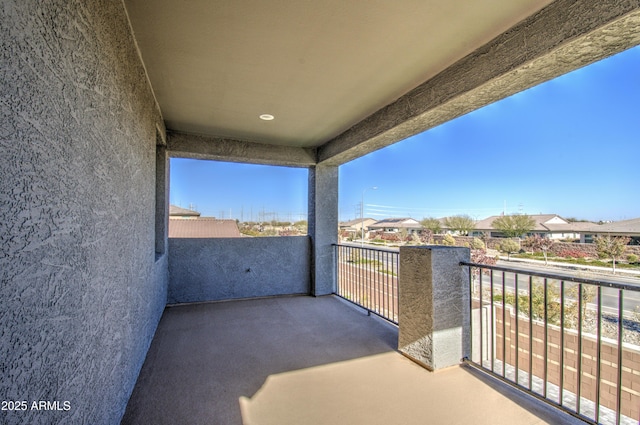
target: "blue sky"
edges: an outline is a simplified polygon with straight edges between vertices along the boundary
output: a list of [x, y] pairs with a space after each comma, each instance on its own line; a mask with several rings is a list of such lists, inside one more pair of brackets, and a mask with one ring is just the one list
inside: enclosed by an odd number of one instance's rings
[[[339, 196], [340, 220], [359, 218], [362, 195], [364, 189], [365, 216], [376, 218], [410, 216], [417, 219], [464, 214], [480, 219], [506, 211], [531, 214], [550, 213], [590, 220], [618, 220], [640, 217], [640, 46], [492, 104], [435, 128], [341, 166]], [[307, 169], [178, 159], [171, 159], [171, 203], [185, 207], [191, 204], [204, 215], [249, 220], [263, 216], [285, 220], [304, 219], [307, 209]]]

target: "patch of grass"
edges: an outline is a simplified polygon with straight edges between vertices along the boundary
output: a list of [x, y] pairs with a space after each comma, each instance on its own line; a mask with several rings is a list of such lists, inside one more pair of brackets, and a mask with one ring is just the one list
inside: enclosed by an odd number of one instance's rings
[[[548, 261], [564, 263], [568, 264], [585, 265], [612, 268], [612, 262], [609, 260], [605, 260], [586, 258], [574, 258], [556, 257], [549, 255]], [[519, 258], [539, 260], [544, 260], [543, 253], [519, 253], [510, 255], [513, 258]], [[640, 270], [640, 264], [632, 264], [616, 261], [616, 268], [632, 269]]]
[[517, 258], [533, 259], [540, 260], [544, 260], [544, 257], [542, 253], [530, 253], [524, 252], [526, 253], [522, 253], [512, 254], [512, 257]]

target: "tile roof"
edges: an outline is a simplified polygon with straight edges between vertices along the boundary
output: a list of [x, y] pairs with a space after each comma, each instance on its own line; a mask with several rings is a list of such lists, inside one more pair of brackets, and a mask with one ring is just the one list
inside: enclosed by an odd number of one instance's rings
[[[535, 221], [535, 225], [533, 231], [541, 231], [545, 232], [550, 231], [570, 231], [569, 223], [561, 217], [555, 214], [539, 214], [535, 215], [527, 215]], [[476, 223], [475, 229], [480, 230], [489, 230], [494, 229], [493, 225], [493, 221], [503, 216], [499, 215], [495, 215], [484, 219], [477, 222]], [[551, 224], [546, 222], [558, 218], [566, 223], [555, 223]], [[553, 227], [553, 230], [550, 228]]]
[[570, 222], [567, 224], [546, 224], [543, 226], [547, 228], [553, 232], [573, 232], [578, 233], [587, 231], [597, 225], [592, 222]]
[[369, 226], [371, 228], [422, 228], [421, 224], [416, 220], [412, 218], [387, 218], [379, 221]]
[[198, 216], [202, 215], [199, 212], [192, 210], [179, 207], [174, 205], [170, 205], [169, 211], [169, 215], [172, 216]]
[[169, 220], [169, 238], [225, 238], [242, 237], [235, 220], [227, 220], [211, 218], [200, 218], [188, 220], [173, 218]]
[[350, 226], [359, 225], [361, 224], [363, 220], [365, 221], [365, 225], [368, 222], [376, 222], [376, 220], [374, 219], [365, 217], [364, 219], [355, 219], [349, 221], [341, 222], [338, 224], [342, 227], [346, 227]]
[[640, 218], [636, 218], [634, 219], [624, 220], [615, 222], [598, 225], [593, 225], [588, 229], [594, 233], [616, 233], [633, 234], [637, 233], [640, 234]]
[[[528, 215], [536, 221], [536, 225], [533, 231], [576, 233], [601, 233], [624, 234], [631, 235], [636, 234], [640, 234], [640, 218], [626, 220], [603, 224], [598, 224], [591, 222], [546, 223], [556, 217], [563, 221], [562, 217], [552, 214], [543, 214], [541, 215]], [[493, 229], [492, 222], [500, 216], [491, 216], [476, 223], [476, 230], [488, 230]]]

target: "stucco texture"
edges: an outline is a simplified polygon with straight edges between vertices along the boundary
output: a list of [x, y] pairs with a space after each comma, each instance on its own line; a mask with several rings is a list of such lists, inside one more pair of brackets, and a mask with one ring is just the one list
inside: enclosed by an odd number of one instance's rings
[[469, 261], [469, 248], [430, 246], [400, 247], [399, 304], [399, 338], [398, 347], [401, 352], [432, 370], [446, 368], [460, 363], [461, 359], [469, 355], [469, 311], [468, 270], [458, 264], [463, 261]]
[[308, 237], [229, 238], [193, 239], [169, 238], [169, 261], [170, 281], [168, 302], [172, 304], [283, 295], [306, 294], [310, 293], [310, 241]]
[[311, 288], [312, 294], [317, 296], [330, 294], [335, 292], [334, 259], [333, 255], [334, 249], [332, 245], [338, 243], [337, 235], [338, 215], [338, 186], [339, 170], [337, 166], [327, 166], [321, 165], [309, 168], [309, 201], [308, 205], [309, 211], [309, 233], [311, 237], [313, 249], [312, 256], [312, 277]]
[[[114, 424], [120, 421], [166, 301], [167, 258], [155, 258], [154, 238], [156, 129], [162, 122], [135, 47], [121, 1], [5, 1], [0, 4], [1, 79], [0, 106], [0, 332], [0, 394], [3, 400], [27, 401], [27, 411], [0, 411], [0, 424]], [[32, 401], [58, 402], [62, 411], [32, 410]]]

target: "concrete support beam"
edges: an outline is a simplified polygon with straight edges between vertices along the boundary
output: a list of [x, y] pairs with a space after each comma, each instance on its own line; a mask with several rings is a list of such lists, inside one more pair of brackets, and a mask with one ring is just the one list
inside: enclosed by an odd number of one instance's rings
[[399, 302], [399, 351], [416, 362], [431, 370], [436, 370], [459, 364], [462, 359], [470, 355], [469, 282], [468, 268], [459, 266], [460, 261], [470, 261], [470, 252], [468, 248], [436, 246], [400, 247]]
[[331, 294], [335, 289], [335, 281], [333, 255], [333, 244], [338, 243], [338, 166], [324, 166], [320, 165], [309, 168], [309, 180], [308, 197], [309, 201], [308, 212], [308, 232], [311, 238], [312, 248], [311, 254], [312, 258], [311, 267], [311, 293], [317, 296]]
[[324, 145], [318, 151], [318, 162], [330, 164], [341, 164], [434, 127], [486, 105], [636, 45], [640, 44], [640, 0], [557, 0], [548, 6], [416, 88]]
[[312, 149], [263, 144], [229, 139], [204, 136], [168, 131], [167, 136], [168, 153], [172, 157], [178, 157], [198, 159], [218, 160], [223, 161], [299, 167], [308, 167], [316, 163], [316, 151]]

